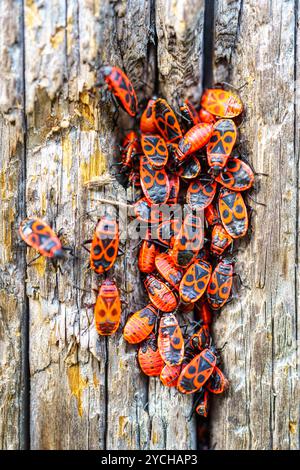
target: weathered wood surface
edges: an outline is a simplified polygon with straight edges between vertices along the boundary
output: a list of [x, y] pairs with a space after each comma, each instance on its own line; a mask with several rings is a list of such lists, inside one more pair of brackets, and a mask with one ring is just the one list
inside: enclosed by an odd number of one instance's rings
[[[116, 181], [92, 190], [87, 184], [109, 174], [116, 151], [112, 119], [114, 108], [111, 101], [93, 88], [97, 80], [97, 67], [103, 63], [119, 64], [130, 75], [140, 97], [160, 92], [176, 107], [181, 98], [193, 96], [196, 103], [201, 92], [203, 59], [206, 54], [205, 81], [213, 74], [215, 81], [227, 80], [238, 87], [248, 82], [240, 92], [248, 110], [241, 129], [244, 149], [258, 172], [268, 173], [269, 177], [258, 177], [261, 189], [256, 198], [268, 206], [254, 206], [252, 240], [238, 255], [237, 270], [251, 290], [244, 288], [216, 321], [215, 332], [219, 347], [227, 342], [223, 354], [225, 370], [232, 382], [227, 397], [215, 398], [210, 421], [212, 446], [225, 449], [257, 449], [298, 448], [299, 436], [297, 365], [298, 251], [299, 94], [295, 93], [299, 61], [296, 43], [299, 39], [296, 1], [215, 0], [214, 55], [210, 65], [209, 30], [203, 45], [204, 9], [212, 6], [212, 0], [144, 0], [120, 1], [33, 0], [22, 3], [16, 0], [1, 0], [0, 5], [0, 139], [1, 214], [0, 233], [0, 448], [65, 449], [194, 449], [196, 445], [195, 423], [186, 419], [190, 412], [191, 400], [161, 386], [158, 380], [143, 378], [136, 365], [135, 348], [125, 344], [120, 333], [109, 339], [98, 338], [93, 325], [93, 310], [87, 306], [94, 302], [98, 278], [87, 269], [87, 255], [79, 246], [91, 233], [96, 219], [105, 209], [96, 202], [101, 196], [126, 201], [132, 197]], [[25, 251], [18, 246], [17, 226], [25, 215], [41, 215], [58, 230], [63, 228], [65, 244], [76, 245], [78, 258], [69, 258], [62, 266], [63, 274], [56, 271], [42, 258], [25, 270]], [[135, 242], [123, 240], [127, 255], [119, 258], [112, 274], [125, 291], [124, 315], [144, 305], [143, 291], [137, 277]], [[126, 128], [130, 123], [122, 113], [118, 123]], [[28, 249], [27, 260], [33, 259], [34, 252]]]
[[216, 400], [211, 419], [211, 445], [219, 449], [299, 449], [299, 345], [298, 339], [299, 279], [298, 261], [299, 179], [299, 51], [296, 47], [297, 40], [299, 46], [299, 23], [297, 1], [278, 1], [274, 2], [250, 0], [239, 1], [217, 0], [215, 14], [215, 51], [213, 62], [215, 82], [226, 81], [237, 87], [245, 85], [240, 94], [248, 109], [241, 129], [243, 148], [257, 172], [267, 173], [269, 177], [257, 176], [260, 189], [254, 199], [266, 203], [266, 208], [249, 201], [254, 210], [252, 218], [253, 232], [249, 245], [241, 247], [236, 268], [245, 283], [251, 290], [242, 288], [236, 301], [230, 304], [215, 323], [215, 336], [220, 347], [227, 341], [223, 354], [225, 369], [232, 384], [227, 397]]
[[[95, 201], [101, 196], [125, 201], [131, 197], [117, 182], [91, 190], [88, 184], [108, 174], [116, 153], [116, 132], [112, 131], [113, 106], [108, 96], [101, 95], [93, 88], [97, 80], [97, 67], [104, 63], [119, 64], [132, 78], [140, 97], [159, 91], [161, 85], [168, 98], [173, 98], [174, 81], [167, 82], [174, 72], [185, 96], [184, 65], [191, 55], [190, 81], [200, 92], [202, 68], [202, 43], [204, 4], [203, 0], [195, 2], [192, 11], [181, 1], [169, 2], [170, 9], [166, 9], [166, 2], [136, 1], [26, 1], [23, 12], [21, 2], [2, 1], [1, 55], [4, 65], [1, 75], [1, 129], [2, 143], [1, 182], [2, 186], [1, 263], [1, 372], [1, 448], [30, 447], [34, 449], [126, 449], [173, 448], [192, 449], [196, 447], [195, 422], [187, 420], [191, 406], [191, 398], [178, 396], [173, 390], [162, 390], [158, 380], [144, 378], [136, 365], [136, 349], [125, 344], [120, 331], [114, 338], [99, 338], [93, 326], [93, 310], [87, 306], [95, 301], [94, 289], [100, 280], [87, 268], [87, 256], [80, 246], [83, 240], [90, 237], [96, 219], [105, 209]], [[43, 216], [57, 231], [63, 229], [64, 244], [77, 247], [77, 258], [64, 261], [61, 275], [43, 257], [25, 270], [25, 251], [17, 251], [17, 226], [25, 214]], [[138, 271], [133, 250], [136, 242], [126, 241], [126, 255], [118, 260], [112, 275], [126, 289], [123, 321], [129, 312], [142, 306], [144, 301], [142, 285], [136, 281]], [[158, 72], [157, 65], [168, 54], [177, 61], [167, 71], [165, 66]], [[127, 128], [130, 123], [122, 114], [120, 124]], [[23, 376], [28, 361], [30, 366], [30, 377]], [[27, 250], [27, 262], [33, 258], [34, 250]], [[157, 49], [156, 27], [161, 43], [159, 53]], [[175, 25], [169, 14], [180, 19]], [[30, 429], [30, 444], [26, 433]]]

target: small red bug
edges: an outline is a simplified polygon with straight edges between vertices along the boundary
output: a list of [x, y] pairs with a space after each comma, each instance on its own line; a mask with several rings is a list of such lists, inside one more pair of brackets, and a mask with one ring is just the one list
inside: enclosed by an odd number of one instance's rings
[[21, 237], [27, 245], [37, 250], [40, 255], [50, 258], [63, 258], [63, 250], [61, 242], [58, 237], [53, 230], [47, 223], [40, 219], [36, 218], [29, 218], [22, 221], [19, 228], [19, 233]]
[[161, 253], [156, 255], [155, 260], [155, 266], [160, 275], [170, 284], [177, 289], [179, 288], [179, 284], [182, 278], [183, 274], [181, 269], [175, 266], [173, 259], [169, 254], [165, 253]]
[[225, 169], [214, 179], [218, 182], [227, 188], [236, 191], [244, 191], [249, 189], [253, 185], [254, 181], [254, 174], [250, 166], [241, 160], [237, 158], [229, 158]]
[[156, 100], [152, 99], [151, 98], [148, 102], [147, 106], [143, 113], [141, 117], [140, 124], [140, 129], [141, 133], [146, 134], [152, 134], [157, 132], [157, 128], [155, 123], [154, 116], [153, 106]]
[[122, 143], [122, 163], [123, 167], [121, 171], [122, 172], [126, 171], [131, 169], [133, 165], [133, 160], [135, 156], [141, 152], [141, 149], [138, 137], [136, 133], [137, 132], [131, 131], [126, 134], [126, 135]]
[[216, 394], [220, 394], [222, 393], [228, 388], [229, 384], [228, 380], [226, 378], [221, 370], [216, 366], [212, 374], [207, 382], [206, 381], [205, 388], [208, 390], [212, 393]]
[[184, 128], [188, 129], [197, 124], [200, 123], [199, 115], [198, 114], [195, 108], [192, 104], [187, 98], [182, 105], [180, 107], [180, 112], [182, 116], [184, 119]]
[[178, 197], [180, 186], [180, 181], [179, 176], [175, 174], [170, 174], [169, 177], [170, 190], [169, 197], [167, 201], [167, 204], [170, 205], [177, 204], [178, 202]]
[[213, 127], [213, 131], [207, 146], [207, 157], [208, 163], [212, 172], [217, 175], [225, 166], [235, 144], [237, 137], [237, 129], [233, 121], [228, 119], [223, 119], [216, 122]]
[[232, 191], [226, 188], [222, 188], [220, 191], [218, 201], [219, 207], [219, 211], [222, 223], [228, 234], [234, 239], [242, 237], [246, 235], [248, 228], [248, 215], [246, 206], [242, 196], [240, 192]]
[[150, 300], [157, 309], [163, 312], [172, 312], [177, 306], [177, 300], [175, 295], [169, 287], [162, 281], [156, 277], [151, 274], [147, 274], [144, 284], [149, 296]]
[[137, 106], [138, 106], [136, 94], [133, 87], [131, 82], [126, 75], [120, 68], [113, 66], [106, 66], [102, 69], [105, 81], [120, 105], [130, 116], [134, 117], [137, 112]]
[[177, 235], [174, 236], [173, 241], [173, 245], [170, 253], [174, 261], [176, 266], [186, 268], [191, 264], [198, 254], [203, 245], [204, 237], [204, 233], [203, 224], [200, 218], [188, 212], [184, 220], [181, 228]]
[[119, 231], [117, 222], [109, 215], [104, 215], [99, 221], [96, 227], [93, 238], [94, 239], [85, 241], [83, 245], [90, 243], [92, 243], [90, 253], [90, 266], [97, 274], [101, 274], [109, 270], [113, 265], [118, 254], [119, 242]]
[[212, 179], [209, 175], [203, 174], [196, 180], [191, 182], [188, 188], [186, 198], [187, 202], [191, 208], [201, 210], [205, 208], [210, 205], [213, 200], [216, 193], [217, 185], [214, 179]]
[[116, 332], [119, 326], [121, 315], [121, 304], [120, 297], [118, 289], [116, 285], [113, 281], [107, 279], [102, 282], [99, 290], [94, 310], [95, 326], [97, 331], [99, 335], [111, 335]]
[[164, 169], [156, 170], [152, 168], [148, 161], [147, 157], [141, 155], [140, 164], [140, 172], [141, 184], [143, 191], [145, 195], [150, 204], [162, 204], [166, 203], [169, 197], [170, 191], [170, 186], [168, 177], [166, 172]]
[[202, 325], [198, 331], [194, 334], [191, 337], [189, 341], [191, 348], [196, 350], [201, 351], [211, 346], [212, 339], [210, 333], [210, 329], [208, 325]]
[[208, 415], [209, 407], [209, 392], [203, 388], [199, 391], [199, 396], [196, 402], [196, 405], [195, 410], [198, 415], [204, 417], [205, 419]]
[[201, 298], [205, 291], [209, 282], [212, 270], [212, 266], [206, 261], [202, 260], [198, 260], [189, 267], [185, 273], [180, 283], [179, 292], [181, 300], [186, 303], [193, 303], [197, 301]]
[[228, 300], [230, 296], [232, 287], [233, 279], [233, 262], [231, 258], [227, 257], [220, 261], [215, 268], [211, 276], [207, 289], [207, 298], [210, 305], [213, 309], [218, 309], [222, 307]]
[[213, 226], [218, 223], [220, 221], [217, 209], [214, 204], [210, 203], [204, 210], [205, 216], [208, 226]]
[[157, 128], [166, 142], [170, 143], [177, 142], [182, 137], [182, 133], [178, 121], [174, 112], [169, 105], [164, 99], [157, 99], [153, 105], [154, 113], [154, 120]]
[[168, 150], [165, 141], [158, 135], [146, 135], [142, 134], [141, 141], [143, 151], [153, 169], [159, 170], [163, 168], [166, 164], [168, 159]]
[[224, 227], [219, 223], [217, 223], [213, 228], [211, 236], [211, 243], [210, 248], [212, 253], [216, 254], [218, 256], [222, 255], [225, 250], [231, 245], [233, 241], [232, 237], [228, 234]]
[[193, 358], [183, 369], [179, 377], [177, 387], [180, 392], [186, 394], [190, 394], [198, 391], [205, 383], [209, 378], [213, 372], [216, 365], [217, 360], [216, 356], [212, 350], [207, 348]]
[[211, 136], [213, 127], [211, 124], [204, 123], [200, 123], [190, 129], [179, 142], [178, 147], [176, 153], [176, 160], [179, 165], [187, 158], [187, 156], [199, 150], [207, 144]]
[[206, 89], [202, 96], [201, 102], [201, 106], [203, 109], [216, 116], [226, 118], [232, 118], [237, 116], [243, 112], [243, 106], [241, 100], [235, 95], [231, 92], [220, 89]]
[[141, 368], [145, 375], [150, 376], [159, 376], [164, 366], [163, 360], [158, 349], [156, 337], [153, 333], [150, 333], [149, 337], [144, 340], [139, 349], [138, 354], [138, 361]]
[[167, 365], [172, 366], [180, 365], [183, 360], [184, 356], [184, 342], [181, 330], [175, 315], [171, 313], [169, 313], [162, 316], [160, 320], [159, 328], [158, 341], [158, 347], [162, 358]]
[[209, 113], [209, 112], [202, 108], [201, 108], [199, 112], [199, 116], [200, 122], [203, 122], [213, 124], [215, 123], [216, 119], [213, 114]]
[[201, 171], [201, 165], [199, 161], [195, 156], [191, 156], [191, 158], [190, 158], [181, 165], [178, 171], [178, 175], [185, 180], [189, 181], [188, 180], [196, 178], [200, 173]]
[[180, 365], [171, 366], [166, 364], [162, 370], [160, 375], [160, 379], [164, 386], [171, 387], [176, 387], [178, 382], [178, 379], [182, 369], [182, 366]]
[[155, 269], [155, 258], [157, 254], [157, 249], [154, 243], [150, 239], [148, 234], [147, 239], [143, 240], [139, 251], [138, 260], [138, 267], [141, 272], [146, 273], [150, 273], [154, 271]]
[[134, 344], [139, 343], [149, 336], [149, 335], [153, 330], [156, 320], [157, 322], [158, 315], [156, 310], [152, 304], [148, 304], [147, 306], [140, 310], [134, 313], [128, 320], [124, 328], [123, 334], [125, 339], [128, 343]]

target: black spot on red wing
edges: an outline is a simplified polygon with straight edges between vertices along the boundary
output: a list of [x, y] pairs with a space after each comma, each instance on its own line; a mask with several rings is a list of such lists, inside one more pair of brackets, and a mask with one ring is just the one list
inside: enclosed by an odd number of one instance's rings
[[226, 218], [229, 216], [229, 211], [228, 210], [224, 210], [223, 213], [223, 217]]
[[243, 211], [243, 207], [241, 205], [237, 205], [235, 208], [235, 211], [238, 213], [242, 213]]
[[213, 135], [210, 140], [210, 142], [214, 143], [218, 141], [218, 136], [217, 135]]
[[226, 143], [231, 143], [232, 141], [232, 137], [229, 135], [225, 137], [224, 140]]
[[107, 254], [110, 258], [111, 257], [115, 254], [115, 249], [113, 247], [110, 247], [109, 249], [108, 247]]
[[191, 274], [188, 274], [186, 277], [186, 281], [188, 282], [192, 282], [194, 278], [195, 277]]
[[192, 375], [196, 372], [196, 368], [194, 366], [190, 366], [188, 369], [189, 374], [193, 374]]
[[172, 127], [175, 123], [175, 120], [173, 116], [171, 115], [169, 115], [167, 121]]
[[101, 253], [101, 249], [99, 245], [95, 245], [94, 248], [94, 250], [93, 250], [95, 254], [95, 255], [99, 255]]

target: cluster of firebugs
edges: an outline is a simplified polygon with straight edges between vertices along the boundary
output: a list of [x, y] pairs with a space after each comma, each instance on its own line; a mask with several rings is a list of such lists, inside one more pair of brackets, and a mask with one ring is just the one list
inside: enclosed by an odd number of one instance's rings
[[[142, 196], [133, 205], [135, 217], [150, 228], [139, 246], [138, 265], [150, 303], [129, 317], [123, 331], [127, 343], [138, 344], [138, 362], [146, 376], [159, 376], [164, 386], [175, 387], [183, 394], [196, 394], [195, 409], [199, 415], [207, 417], [210, 393], [221, 394], [228, 386], [228, 381], [219, 367], [220, 363], [219, 353], [213, 345], [210, 331], [213, 317], [231, 299], [234, 271], [233, 244], [235, 240], [245, 236], [248, 229], [248, 213], [242, 192], [250, 189], [254, 181], [254, 174], [248, 163], [233, 153], [237, 138], [237, 119], [243, 111], [243, 104], [236, 93], [219, 88], [204, 91], [198, 111], [187, 99], [180, 107], [180, 112], [177, 116], [165, 99], [150, 99], [140, 117], [138, 130], [128, 131], [122, 144], [120, 170]], [[90, 247], [90, 267], [98, 274], [104, 274], [113, 266], [119, 251], [119, 234], [117, 221], [105, 214], [97, 223]], [[95, 326], [99, 335], [111, 335], [117, 331], [121, 317], [121, 303], [119, 291], [114, 281], [107, 278], [100, 285], [94, 310]], [[40, 254], [55, 260], [62, 257], [64, 248], [59, 238], [45, 222], [36, 218], [28, 218], [21, 223], [19, 232], [23, 240]], [[103, 68], [103, 76], [115, 100], [132, 118], [138, 115], [137, 97], [132, 84], [124, 72], [117, 67], [109, 66]], [[183, 220], [176, 220], [176, 214], [168, 221], [161, 221], [158, 207], [163, 204], [172, 207], [182, 201], [190, 208]], [[196, 318], [188, 335], [180, 325], [176, 313], [184, 314], [194, 310]]]

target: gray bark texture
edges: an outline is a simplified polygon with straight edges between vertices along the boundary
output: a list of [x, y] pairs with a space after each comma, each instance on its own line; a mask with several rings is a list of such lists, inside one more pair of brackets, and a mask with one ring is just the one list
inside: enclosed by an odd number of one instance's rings
[[[299, 297], [298, 253], [299, 187], [299, 93], [297, 85], [299, 66], [299, 13], [297, 0], [264, 1], [252, 0], [27, 0], [0, 0], [0, 377], [0, 448], [8, 449], [196, 449], [197, 445], [195, 420], [188, 421], [192, 400], [162, 386], [158, 379], [143, 377], [137, 365], [135, 348], [125, 343], [120, 330], [111, 338], [99, 337], [94, 329], [92, 308], [99, 279], [88, 268], [88, 257], [80, 247], [83, 240], [90, 238], [96, 221], [106, 208], [97, 201], [102, 198], [126, 201], [133, 197], [111, 175], [111, 164], [115, 158], [118, 133], [113, 124], [114, 106], [109, 95], [96, 88], [99, 67], [109, 63], [123, 68], [131, 79], [140, 99], [159, 92], [177, 109], [181, 99], [189, 97], [197, 104], [204, 85], [225, 80], [238, 88], [247, 109], [241, 128], [241, 147], [257, 171], [269, 176], [257, 176], [257, 200], [267, 206], [248, 203], [253, 207], [251, 240], [240, 245], [236, 269], [249, 289], [243, 287], [215, 322], [214, 333], [218, 346], [223, 347], [224, 369], [231, 382], [227, 395], [213, 399], [210, 421], [211, 447], [219, 449], [299, 449], [298, 313]], [[24, 250], [16, 232], [24, 216], [41, 216], [57, 231], [63, 229], [63, 244], [78, 247], [78, 258], [69, 257], [63, 264], [61, 273], [42, 257], [29, 267], [25, 264], [36, 255], [33, 249]], [[111, 274], [124, 290], [123, 326], [127, 315], [146, 304], [137, 268], [135, 241], [123, 240], [124, 256], [118, 258]], [[120, 112], [119, 127], [128, 127], [133, 123]]]

